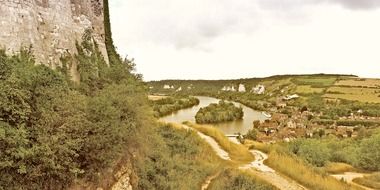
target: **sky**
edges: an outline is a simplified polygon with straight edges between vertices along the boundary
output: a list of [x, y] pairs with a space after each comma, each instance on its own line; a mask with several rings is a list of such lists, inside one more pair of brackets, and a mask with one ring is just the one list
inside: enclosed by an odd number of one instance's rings
[[114, 42], [119, 53], [130, 58], [134, 58], [137, 66], [137, 72], [143, 74], [145, 81], [168, 79], [230, 79], [262, 77], [285, 74], [311, 74], [316, 73], [353, 74], [369, 78], [380, 78], [380, 0], [110, 0], [111, 19]]

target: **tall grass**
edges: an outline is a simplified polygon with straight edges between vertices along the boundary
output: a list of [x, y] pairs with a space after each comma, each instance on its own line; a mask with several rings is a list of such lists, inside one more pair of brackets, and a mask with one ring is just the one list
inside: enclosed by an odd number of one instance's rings
[[332, 174], [338, 174], [348, 172], [354, 172], [358, 170], [354, 168], [354, 167], [348, 164], [344, 163], [337, 163], [333, 162], [335, 163], [328, 163], [324, 168], [323, 166], [324, 171], [325, 171]]
[[249, 140], [245, 140], [244, 144], [246, 144], [244, 145], [250, 148], [248, 149], [255, 149], [261, 151], [265, 153], [269, 153], [272, 150], [273, 146], [273, 145], [266, 144], [255, 141]]
[[354, 182], [364, 186], [376, 189], [380, 189], [380, 171], [379, 173], [375, 173], [371, 175], [361, 178], [357, 178], [352, 181]]
[[266, 159], [266, 164], [273, 168], [277, 171], [293, 179], [308, 188], [312, 190], [358, 190], [362, 188], [352, 186], [344, 182], [337, 180], [323, 172], [316, 169], [312, 166], [307, 164], [300, 159], [291, 156], [286, 153], [280, 153], [274, 149], [269, 155], [268, 161]]
[[208, 189], [211, 190], [220, 190], [224, 189], [231, 190], [276, 190], [278, 189], [272, 185], [271, 185], [266, 182], [261, 180], [254, 174], [247, 172], [243, 172], [236, 169], [226, 169], [213, 180], [212, 181]]
[[183, 123], [193, 128], [202, 133], [215, 139], [215, 141], [219, 144], [221, 148], [228, 152], [231, 159], [231, 160], [236, 162], [239, 164], [249, 163], [253, 161], [254, 157], [244, 145], [238, 144], [232, 142], [218, 129], [214, 127], [207, 125], [199, 125], [188, 122]]

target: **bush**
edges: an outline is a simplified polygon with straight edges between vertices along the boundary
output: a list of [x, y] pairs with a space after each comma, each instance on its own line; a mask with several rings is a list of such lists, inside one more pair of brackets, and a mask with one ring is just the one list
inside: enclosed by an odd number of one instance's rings
[[242, 173], [238, 171], [230, 169], [226, 170], [224, 170], [217, 178], [213, 180], [208, 189], [213, 190], [219, 190], [223, 189], [234, 190], [271, 190], [276, 189], [276, 188], [266, 183], [259, 180], [257, 180], [257, 178], [253, 176], [248, 173]]

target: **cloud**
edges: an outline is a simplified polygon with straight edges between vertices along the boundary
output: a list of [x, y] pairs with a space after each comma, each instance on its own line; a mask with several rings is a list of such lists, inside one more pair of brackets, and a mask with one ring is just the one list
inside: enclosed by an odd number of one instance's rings
[[282, 1], [274, 0], [258, 0], [259, 4], [264, 8], [267, 8], [281, 10], [289, 10], [296, 9], [301, 7], [319, 4], [327, 4], [325, 3], [333, 4], [337, 4], [349, 9], [357, 10], [370, 9], [375, 9], [380, 7], [380, 1], [378, 0], [280, 0]]
[[[225, 0], [183, 0], [179, 1], [167, 0], [141, 0], [137, 1], [115, 1], [113, 8], [113, 15], [125, 15], [134, 27], [126, 26], [130, 33], [136, 34], [154, 43], [160, 43], [172, 46], [179, 49], [184, 49], [188, 48], [197, 49], [204, 49], [206, 45], [215, 39], [233, 31], [247, 31], [241, 28], [253, 28], [258, 22], [256, 19], [257, 7], [255, 2], [250, 0], [241, 0], [237, 1]], [[123, 23], [123, 18], [114, 18], [112, 22]], [[126, 9], [131, 11], [125, 12]]]
[[372, 9], [379, 8], [380, 6], [380, 1], [378, 0], [328, 0], [329, 2], [336, 3], [340, 4], [347, 8], [354, 9]]

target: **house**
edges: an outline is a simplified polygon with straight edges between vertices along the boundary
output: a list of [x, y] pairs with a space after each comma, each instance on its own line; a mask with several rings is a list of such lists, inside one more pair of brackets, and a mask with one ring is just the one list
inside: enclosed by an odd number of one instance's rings
[[182, 87], [180, 87], [175, 91], [178, 92], [182, 91]]
[[288, 119], [288, 115], [279, 113], [276, 113], [272, 114], [272, 120], [282, 123], [286, 122]]
[[292, 120], [291, 120], [287, 122], [287, 128], [292, 129], [296, 129], [297, 127], [296, 123]]
[[265, 93], [265, 86], [263, 85], [259, 85], [261, 84], [257, 85], [256, 87], [253, 87], [251, 91], [252, 93], [260, 95]]
[[246, 90], [245, 85], [241, 84], [239, 84], [238, 91], [239, 92], [246, 92]]
[[171, 89], [171, 86], [169, 85], [164, 85], [163, 88], [166, 89]]
[[275, 105], [279, 108], [284, 108], [288, 105], [286, 103], [282, 102], [277, 102], [277, 105]]

